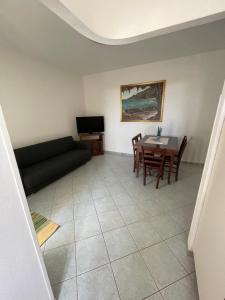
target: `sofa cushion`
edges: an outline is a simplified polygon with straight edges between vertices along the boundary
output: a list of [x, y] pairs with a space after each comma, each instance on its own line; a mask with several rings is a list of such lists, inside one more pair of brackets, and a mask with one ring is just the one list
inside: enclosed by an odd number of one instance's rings
[[53, 181], [83, 164], [91, 158], [90, 151], [88, 150], [72, 150], [57, 156], [30, 166], [24, 169], [22, 173], [23, 179], [23, 183], [26, 187], [27, 190], [36, 189], [34, 188], [40, 186], [44, 183]]
[[19, 168], [22, 169], [38, 163], [50, 158], [66, 152], [72, 150], [74, 147], [74, 142], [72, 136], [62, 138], [53, 140], [37, 144], [21, 148], [15, 149], [14, 151]]

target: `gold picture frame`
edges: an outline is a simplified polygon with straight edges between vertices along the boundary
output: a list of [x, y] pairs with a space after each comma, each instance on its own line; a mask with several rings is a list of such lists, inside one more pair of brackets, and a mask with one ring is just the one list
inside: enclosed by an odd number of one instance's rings
[[161, 80], [159, 81], [153, 81], [138, 83], [128, 84], [120, 86], [120, 91], [121, 113], [121, 122], [162, 122], [163, 118], [163, 113], [165, 92], [166, 80]]

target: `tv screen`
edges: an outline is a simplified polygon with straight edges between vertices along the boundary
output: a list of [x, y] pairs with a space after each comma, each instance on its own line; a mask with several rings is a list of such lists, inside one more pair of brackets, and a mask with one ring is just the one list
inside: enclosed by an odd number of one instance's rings
[[91, 133], [104, 132], [104, 117], [102, 116], [94, 116], [90, 117], [76, 117], [77, 129], [78, 133]]

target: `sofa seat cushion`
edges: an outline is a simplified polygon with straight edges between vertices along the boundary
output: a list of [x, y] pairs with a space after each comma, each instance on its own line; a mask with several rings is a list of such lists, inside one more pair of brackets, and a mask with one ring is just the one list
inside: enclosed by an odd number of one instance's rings
[[91, 158], [90, 151], [88, 150], [72, 150], [55, 157], [50, 158], [47, 160], [38, 163], [28, 167], [22, 170], [23, 179], [23, 183], [28, 190], [41, 185], [45, 182], [50, 182], [56, 179], [61, 177], [62, 175], [67, 173], [80, 166]]

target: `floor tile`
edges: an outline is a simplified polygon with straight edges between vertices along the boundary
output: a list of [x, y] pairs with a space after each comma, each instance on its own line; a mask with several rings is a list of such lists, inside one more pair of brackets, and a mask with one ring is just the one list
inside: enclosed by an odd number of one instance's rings
[[77, 300], [77, 291], [76, 282], [76, 278], [72, 278], [72, 279], [67, 280], [59, 284], [55, 285], [52, 287], [55, 300]]
[[83, 274], [78, 276], [77, 278], [78, 284], [78, 299], [81, 300], [100, 300], [98, 299], [107, 300], [119, 300], [118, 292], [115, 283], [111, 269], [109, 265], [108, 265], [101, 267], [89, 272]]
[[118, 287], [121, 300], [140, 300], [151, 295], [157, 291], [155, 284], [142, 258], [139, 253], [135, 253], [123, 258], [115, 261], [112, 264], [112, 266], [116, 282]]
[[170, 216], [179, 224], [181, 224], [187, 231], [190, 227], [193, 215], [194, 208], [193, 204], [190, 204], [190, 205], [177, 209], [171, 212], [170, 211]]
[[34, 193], [29, 196], [28, 197], [28, 201], [29, 205], [41, 204], [42, 206], [43, 207], [47, 205], [48, 206], [53, 200], [55, 192], [55, 188], [53, 188], [50, 186], [52, 185], [48, 186], [35, 193]]
[[166, 241], [167, 244], [171, 250], [178, 259], [188, 273], [194, 272], [195, 268], [193, 254], [189, 251], [188, 250], [187, 242], [188, 236], [188, 232], [187, 234], [186, 232], [181, 234], [167, 240]]
[[94, 200], [97, 199], [105, 197], [109, 195], [108, 189], [107, 189], [104, 187], [100, 188], [97, 188], [92, 190], [92, 196]]
[[196, 272], [194, 272], [190, 274], [190, 276], [194, 283], [194, 288], [197, 292], [197, 293], [199, 296], [198, 292], [198, 288], [197, 281]]
[[160, 292], [157, 293], [149, 297], [144, 299], [145, 300], [164, 300], [161, 295]]
[[[132, 171], [133, 163], [132, 157], [107, 154], [103, 156], [94, 157], [88, 163], [65, 176], [47, 187], [28, 197], [29, 208], [40, 213], [61, 225], [60, 229], [41, 248], [56, 297], [60, 299], [76, 299], [76, 282], [74, 278], [76, 274], [76, 254], [79, 264], [78, 270], [80, 274], [80, 299], [96, 299], [100, 300], [111, 299], [139, 299], [162, 300], [161, 295], [154, 286], [153, 278], [163, 286], [164, 300], [189, 299], [188, 290], [196, 291], [196, 281], [192, 272], [190, 276], [194, 284], [183, 281], [187, 273], [194, 270], [193, 258], [187, 251], [184, 231], [188, 229], [191, 221], [200, 178], [202, 167], [182, 163], [178, 182], [172, 181], [171, 185], [167, 185], [166, 180], [162, 181], [158, 190], [155, 189], [155, 184], [151, 183], [143, 187], [141, 173], [138, 179]], [[111, 265], [116, 265], [117, 272], [116, 279], [121, 294], [114, 293], [115, 284], [109, 266], [108, 252], [101, 231], [105, 234], [116, 230], [117, 235], [109, 234], [109, 242], [111, 253], [117, 257], [124, 256], [113, 261]], [[140, 252], [133, 252], [128, 255], [135, 244], [145, 256], [146, 264]], [[76, 227], [77, 237], [77, 254], [74, 248], [74, 231]], [[196, 300], [195, 294], [191, 295], [192, 299]], [[161, 248], [155, 248], [160, 245], [165, 245]], [[177, 279], [180, 283], [176, 287]], [[159, 240], [165, 240], [164, 244]], [[167, 286], [170, 281], [171, 285]]]
[[56, 185], [55, 196], [56, 197], [60, 197], [70, 193], [71, 195], [72, 193], [72, 178], [71, 178], [68, 180], [63, 180], [65, 179], [65, 175], [63, 178], [58, 180], [58, 184]]
[[199, 298], [197, 289], [191, 277], [189, 276], [180, 280], [168, 287], [162, 290], [161, 292], [163, 296], [164, 300], [181, 300], [179, 299], [186, 300], [198, 300]]
[[117, 184], [119, 183], [119, 179], [115, 176], [112, 174], [111, 175], [104, 178], [104, 183], [105, 183], [107, 187], [113, 184]]
[[120, 258], [138, 250], [127, 228], [123, 227], [121, 228], [104, 233], [104, 236], [109, 255], [111, 261]]
[[152, 224], [152, 225], [161, 237], [163, 239], [167, 239], [177, 234], [181, 233], [185, 230], [183, 226], [174, 221], [170, 216], [166, 215], [160, 215], [162, 216], [157, 216], [150, 219]]
[[163, 288], [179, 279], [187, 274], [183, 267], [181, 265], [168, 247], [165, 243], [161, 243], [145, 249], [141, 251], [141, 253], [153, 276], [159, 289]]
[[75, 254], [75, 244], [70, 244], [72, 245], [68, 245], [49, 250], [44, 252], [44, 259], [47, 270], [51, 284], [55, 284], [70, 278], [76, 276]]
[[66, 194], [62, 196], [55, 197], [53, 201], [53, 207], [57, 207], [58, 205], [58, 207], [66, 205], [69, 203], [74, 201], [74, 197], [73, 197], [72, 193], [67, 193], [69, 194]]
[[107, 231], [119, 228], [124, 226], [125, 224], [118, 211], [119, 210], [116, 210], [112, 211], [106, 212], [103, 214], [99, 214], [98, 216], [101, 227], [103, 232], [107, 232]]
[[110, 211], [117, 209], [116, 208], [115, 204], [113, 200], [110, 196], [106, 196], [102, 198], [99, 198], [94, 201], [96, 210], [98, 214], [103, 213]]
[[74, 200], [80, 202], [80, 203], [83, 202], [92, 200], [92, 197], [91, 192], [84, 183], [83, 185], [81, 185], [75, 188], [73, 194]]
[[74, 214], [75, 218], [80, 217], [84, 217], [89, 216], [94, 214], [95, 215], [96, 213], [93, 201], [89, 199], [90, 200], [85, 200], [81, 202], [76, 202], [74, 208]]
[[135, 204], [132, 198], [125, 192], [122, 193], [118, 195], [113, 195], [114, 202], [116, 203], [117, 207], [129, 206], [130, 205], [135, 205]]
[[76, 241], [100, 234], [101, 232], [101, 231], [98, 219], [96, 214], [91, 215], [86, 217], [77, 217], [75, 221], [75, 237]]
[[153, 217], [156, 216], [161, 215], [165, 213], [165, 209], [163, 205], [160, 205], [160, 203], [156, 201], [148, 199], [142, 199], [144, 200], [136, 199], [136, 206], [137, 204], [140, 210], [147, 216]]
[[173, 194], [171, 191], [168, 191], [167, 195], [166, 193], [162, 195], [159, 194], [157, 197], [157, 202], [159, 202], [164, 206], [166, 213], [173, 211], [183, 206], [183, 203], [180, 202], [180, 200], [173, 196], [176, 195], [175, 190]]
[[114, 196], [124, 193], [125, 191], [122, 185], [117, 183], [115, 183], [110, 185], [109, 184], [108, 188], [110, 195]]
[[77, 269], [78, 274], [80, 274], [86, 272], [103, 265], [108, 263], [109, 261], [106, 248], [105, 245], [102, 235], [97, 236], [93, 237], [77, 242], [76, 245]]
[[128, 225], [128, 228], [138, 248], [139, 249], [140, 249], [151, 246], [152, 245], [158, 243], [162, 240], [159, 235], [154, 229], [151, 223], [147, 221], [140, 221], [142, 222], [138, 222]]
[[142, 211], [135, 205], [131, 205], [127, 206], [119, 207], [119, 210], [126, 224], [135, 223], [133, 222], [139, 221], [143, 219], [144, 219], [144, 215]]
[[40, 213], [45, 215], [45, 212], [51, 211], [53, 200], [53, 194], [51, 193], [38, 193], [40, 192], [33, 194], [27, 198], [27, 200], [30, 210]]
[[73, 221], [71, 222], [67, 222], [62, 224], [56, 232], [48, 239], [46, 243], [45, 250], [48, 250], [54, 248], [74, 242], [74, 225]]
[[73, 202], [69, 202], [63, 206], [58, 206], [53, 208], [51, 216], [52, 221], [61, 225], [62, 224], [66, 222], [72, 221], [74, 217], [73, 212], [73, 206], [74, 208]]

